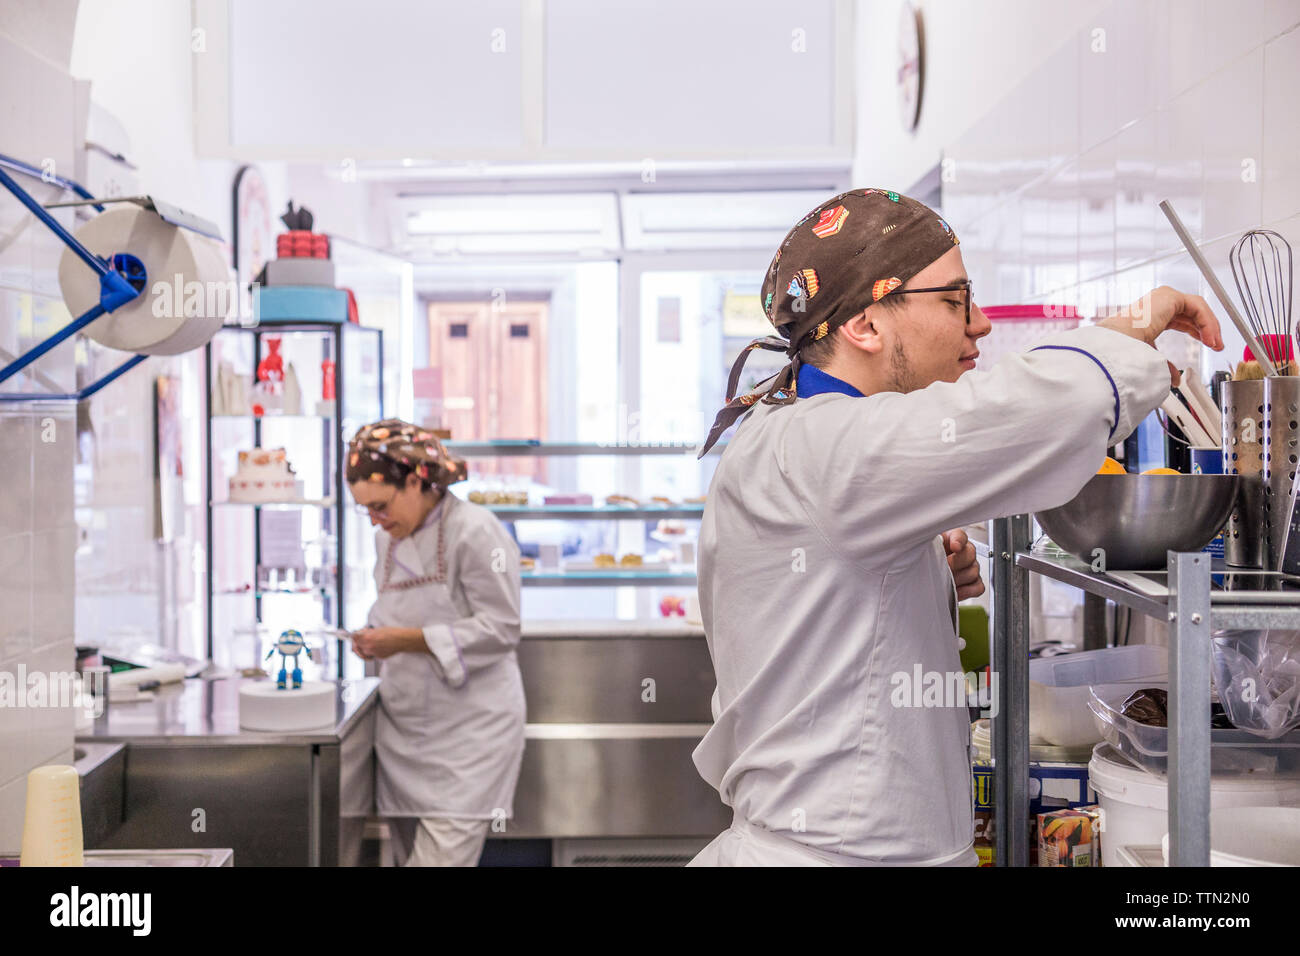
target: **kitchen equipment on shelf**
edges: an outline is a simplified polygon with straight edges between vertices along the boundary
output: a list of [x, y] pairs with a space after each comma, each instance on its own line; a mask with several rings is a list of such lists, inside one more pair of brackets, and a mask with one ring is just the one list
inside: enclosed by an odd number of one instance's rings
[[1288, 241], [1274, 230], [1248, 230], [1229, 252], [1229, 262], [1236, 286], [1245, 308], [1246, 317], [1257, 336], [1269, 351], [1269, 356], [1279, 368], [1287, 367], [1287, 374], [1294, 374], [1295, 369], [1288, 356], [1294, 333], [1290, 318], [1293, 286], [1292, 250]]
[[1231, 320], [1264, 369], [1266, 376], [1276, 376], [1278, 372], [1256, 336], [1249, 322], [1245, 320], [1232, 302], [1226, 290], [1168, 200], [1160, 202], [1159, 207], [1165, 215], [1187, 251], [1229, 316]]
[[1062, 548], [1099, 570], [1148, 570], [1165, 568], [1168, 550], [1183, 552], [1198, 551], [1211, 541], [1226, 522], [1236, 500], [1238, 481], [1237, 475], [1169, 475], [1101, 474], [1094, 476], [1070, 502], [1034, 515], [1045, 532]]

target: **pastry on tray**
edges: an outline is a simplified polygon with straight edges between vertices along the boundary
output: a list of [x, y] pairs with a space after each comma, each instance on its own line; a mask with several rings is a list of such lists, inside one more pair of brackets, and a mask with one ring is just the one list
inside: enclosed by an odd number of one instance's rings
[[701, 496], [688, 497], [684, 499], [684, 504], [704, 504], [706, 501], [706, 495], [699, 495]]
[[616, 558], [611, 554], [605, 553], [601, 553], [594, 556], [593, 562], [596, 567], [601, 568], [611, 568], [616, 566]]
[[608, 505], [627, 505], [635, 507], [641, 505], [638, 499], [622, 495], [614, 494], [606, 497], [604, 502]]
[[666, 506], [671, 506], [675, 503], [671, 499], [663, 496], [655, 496], [650, 499], [653, 503]]
[[643, 560], [642, 555], [630, 553], [622, 556], [619, 563], [624, 567], [637, 567], [643, 565]]
[[521, 557], [520, 562], [520, 566], [521, 570], [528, 571], [534, 570], [536, 567], [536, 560], [530, 557]]

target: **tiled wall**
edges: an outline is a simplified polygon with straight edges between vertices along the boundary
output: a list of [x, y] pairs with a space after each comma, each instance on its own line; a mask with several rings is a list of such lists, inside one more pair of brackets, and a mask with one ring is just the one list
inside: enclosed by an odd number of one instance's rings
[[[38, 406], [0, 404], [0, 673], [38, 675], [74, 669], [74, 566], [77, 535], [73, 505], [73, 473], [76, 437], [75, 407], [44, 403]], [[52, 161], [56, 172], [72, 174], [79, 89], [66, 72], [0, 35], [0, 151], [33, 162]], [[57, 286], [58, 244], [8, 192], [0, 189], [0, 348], [14, 354], [68, 321]], [[73, 719], [71, 710], [48, 707], [0, 706], [0, 854], [20, 846], [27, 771], [42, 764], [72, 762]], [[49, 386], [66, 390], [74, 386], [75, 363], [71, 349], [59, 349], [36, 366], [40, 379], [19, 377], [0, 387], [12, 391], [47, 391]], [[55, 198], [55, 192], [32, 180], [23, 182], [42, 200]]]
[[[1208, 290], [1157, 205], [1169, 198], [1229, 289], [1228, 249], [1246, 228], [1272, 227], [1300, 247], [1300, 131], [1294, 113], [1300, 90], [1300, 4], [1294, 0], [1119, 0], [1106, 6], [1033, 73], [946, 148], [945, 212], [961, 238], [963, 255], [980, 304], [1056, 302], [1079, 305], [1090, 314], [1099, 306], [1124, 304], [1155, 285], [1168, 284], [1205, 295], [1226, 326], [1226, 315]], [[1206, 370], [1224, 368], [1240, 359], [1240, 339], [1229, 329], [1227, 351], [1206, 357]], [[1165, 335], [1160, 346], [1179, 352], [1182, 346]]]

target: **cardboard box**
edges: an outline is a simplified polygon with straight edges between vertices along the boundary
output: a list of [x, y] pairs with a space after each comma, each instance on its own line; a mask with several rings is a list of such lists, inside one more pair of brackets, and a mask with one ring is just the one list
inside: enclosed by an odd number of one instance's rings
[[1101, 865], [1100, 842], [1100, 808], [1094, 805], [1072, 809], [1062, 809], [1038, 815], [1038, 867], [1089, 867]]

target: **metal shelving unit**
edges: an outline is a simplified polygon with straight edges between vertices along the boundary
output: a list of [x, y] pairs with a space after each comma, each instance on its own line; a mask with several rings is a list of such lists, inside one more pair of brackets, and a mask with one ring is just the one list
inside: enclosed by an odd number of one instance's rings
[[1231, 592], [1211, 593], [1211, 557], [1205, 553], [1168, 553], [1168, 600], [1163, 600], [1142, 593], [1095, 572], [1077, 558], [1031, 554], [1031, 516], [1020, 515], [994, 520], [988, 553], [993, 565], [993, 667], [997, 682], [997, 714], [992, 721], [998, 865], [1028, 865], [1028, 828], [1008, 823], [1028, 817], [1029, 725], [1028, 702], [1029, 616], [1029, 577], [1037, 573], [1169, 623], [1169, 748], [1167, 777], [1171, 866], [1208, 866], [1211, 756], [1210, 697], [1211, 634], [1222, 628], [1300, 628], [1300, 606], [1235, 601]]
[[[320, 339], [320, 359], [334, 361], [334, 414], [209, 414], [216, 373], [211, 342], [205, 348], [205, 382], [209, 411], [205, 426], [207, 499], [208, 503], [206, 552], [207, 606], [207, 656], [213, 659], [217, 636], [214, 626], [214, 601], [251, 599], [250, 620], [262, 623], [264, 600], [312, 597], [320, 606], [321, 626], [341, 629], [357, 623], [348, 619], [349, 583], [348, 554], [350, 507], [344, 485], [344, 464], [349, 430], [383, 417], [382, 379], [383, 331], [346, 322], [345, 313], [336, 321], [325, 319], [262, 320], [257, 326], [223, 326], [217, 336], [251, 336], [253, 374], [263, 353], [263, 337], [305, 333]], [[309, 497], [296, 501], [253, 503], [218, 500], [213, 488], [213, 454], [229, 449], [234, 441], [239, 448], [260, 447], [270, 428], [291, 429], [301, 435], [312, 429], [319, 435], [320, 460], [293, 462], [307, 484]], [[324, 585], [291, 589], [258, 586], [257, 575], [261, 563], [262, 517], [265, 512], [320, 509], [321, 536], [333, 539], [333, 575]], [[236, 512], [246, 508], [252, 517], [253, 579], [246, 587], [219, 587], [214, 575], [217, 517]], [[371, 372], [378, 386], [365, 392], [354, 360], [373, 349], [375, 363]], [[342, 678], [344, 658], [340, 645], [334, 656]], [[231, 437], [241, 419], [252, 427], [238, 429], [238, 437]], [[222, 423], [220, 440], [213, 437], [215, 423]], [[364, 582], [366, 571], [356, 571]]]

